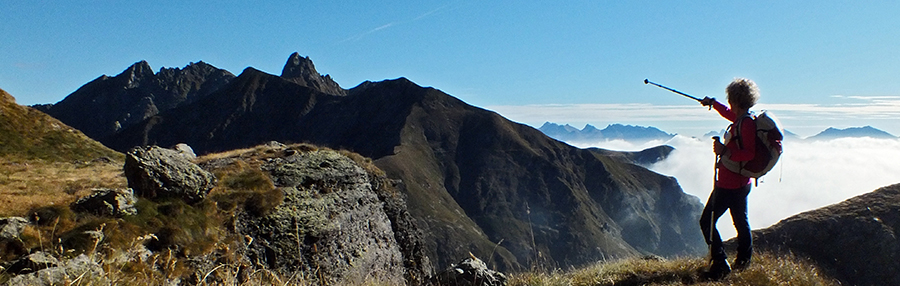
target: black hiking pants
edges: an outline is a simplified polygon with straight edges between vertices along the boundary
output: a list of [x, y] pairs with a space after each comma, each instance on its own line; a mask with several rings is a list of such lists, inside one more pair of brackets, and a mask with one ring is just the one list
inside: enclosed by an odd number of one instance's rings
[[710, 247], [711, 255], [713, 260], [727, 260], [720, 235], [714, 223], [729, 209], [737, 232], [738, 245], [737, 252], [737, 261], [749, 261], [752, 254], [752, 239], [750, 227], [748, 219], [747, 202], [747, 198], [752, 186], [750, 184], [738, 189], [727, 189], [719, 187], [715, 187], [703, 211], [699, 222], [705, 238], [706, 242]]

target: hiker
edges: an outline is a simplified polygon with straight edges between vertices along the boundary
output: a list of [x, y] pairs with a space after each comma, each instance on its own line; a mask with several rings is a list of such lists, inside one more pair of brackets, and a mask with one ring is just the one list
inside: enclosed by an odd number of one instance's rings
[[717, 157], [717, 174], [714, 187], [700, 218], [701, 229], [710, 248], [711, 262], [708, 274], [713, 278], [721, 279], [731, 271], [720, 235], [714, 224], [729, 208], [737, 234], [738, 243], [737, 256], [734, 262], [734, 270], [741, 270], [749, 266], [752, 254], [752, 239], [748, 218], [747, 197], [751, 190], [751, 178], [732, 171], [724, 167], [720, 161], [726, 160], [745, 162], [754, 158], [756, 147], [756, 125], [748, 110], [755, 105], [759, 97], [758, 86], [749, 79], [737, 78], [726, 87], [727, 100], [730, 107], [727, 107], [713, 98], [706, 97], [700, 101], [703, 106], [711, 106], [723, 117], [731, 122], [724, 137], [724, 144], [716, 137], [712, 146]]

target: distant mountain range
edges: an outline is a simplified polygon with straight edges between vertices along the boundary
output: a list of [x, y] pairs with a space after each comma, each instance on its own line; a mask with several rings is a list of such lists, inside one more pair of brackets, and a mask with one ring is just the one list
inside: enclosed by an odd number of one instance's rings
[[[232, 79], [224, 71], [212, 68], [187, 89], [195, 93], [172, 92], [142, 61], [114, 78], [103, 77], [86, 85], [56, 105], [42, 108], [78, 126], [116, 126], [92, 132], [97, 140], [121, 152], [140, 145], [170, 146], [186, 142], [199, 154], [250, 147], [271, 141], [302, 142], [352, 151], [368, 157], [391, 178], [399, 179], [412, 215], [425, 233], [427, 252], [439, 269], [472, 253], [507, 271], [535, 266], [566, 267], [592, 263], [602, 259], [648, 254], [667, 256], [698, 255], [706, 248], [695, 222], [702, 205], [697, 198], [684, 193], [674, 178], [660, 175], [635, 164], [665, 158], [671, 148], [655, 148], [644, 152], [620, 153], [598, 149], [579, 149], [552, 139], [532, 127], [510, 121], [496, 113], [467, 104], [439, 90], [418, 85], [405, 78], [363, 83], [347, 91], [315, 70], [310, 60], [295, 53], [288, 60], [280, 77], [250, 67]], [[608, 136], [624, 136], [616, 128], [609, 128]], [[98, 101], [118, 103], [105, 109]], [[123, 124], [121, 118], [144, 118]], [[215, 82], [218, 87], [201, 83]]]
[[858, 138], [867, 137], [879, 139], [896, 139], [897, 137], [889, 133], [870, 126], [866, 126], [862, 127], [854, 127], [843, 129], [829, 128], [813, 136], [806, 138], [806, 140], [828, 140], [842, 138]]
[[613, 140], [622, 140], [632, 142], [646, 142], [656, 140], [660, 140], [664, 141], [670, 139], [676, 135], [670, 134], [653, 127], [646, 127], [617, 124], [612, 124], [601, 130], [589, 124], [580, 130], [568, 124], [562, 125], [549, 122], [546, 122], [538, 129], [545, 134], [555, 139], [566, 142], [597, 142]]
[[[545, 134], [555, 139], [566, 142], [577, 142], [592, 143], [613, 140], [622, 140], [630, 142], [642, 143], [657, 140], [669, 140], [676, 134], [670, 134], [655, 127], [649, 127], [615, 124], [611, 124], [607, 128], [600, 130], [589, 124], [580, 130], [568, 124], [564, 125], [546, 122], [538, 129]], [[897, 139], [898, 137], [870, 126], [839, 129], [831, 127], [813, 136], [803, 138], [788, 130], [783, 130], [785, 140], [805, 140], [814, 141], [831, 140], [841, 138], [860, 138], [867, 137], [879, 139]], [[723, 135], [725, 130], [711, 131], [703, 135], [704, 138]]]

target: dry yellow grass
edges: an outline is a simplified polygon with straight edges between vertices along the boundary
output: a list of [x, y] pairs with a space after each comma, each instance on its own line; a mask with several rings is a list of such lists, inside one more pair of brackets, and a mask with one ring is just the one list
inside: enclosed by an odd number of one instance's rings
[[511, 276], [509, 286], [530, 285], [589, 285], [593, 286], [614, 285], [692, 285], [713, 286], [736, 285], [757, 285], [761, 286], [772, 285], [840, 285], [836, 281], [823, 275], [819, 269], [809, 262], [791, 255], [778, 255], [771, 253], [759, 253], [754, 257], [752, 266], [744, 270], [734, 272], [721, 281], [705, 281], [700, 274], [706, 265], [704, 258], [688, 258], [669, 260], [653, 260], [631, 259], [601, 263], [580, 269], [564, 271], [519, 273]]
[[0, 216], [22, 216], [27, 215], [28, 210], [40, 206], [69, 204], [79, 197], [89, 194], [93, 188], [127, 188], [127, 182], [122, 173], [122, 162], [117, 160], [106, 162], [97, 161], [85, 163], [77, 162], [56, 162], [40, 160], [26, 160], [12, 161], [0, 157]]

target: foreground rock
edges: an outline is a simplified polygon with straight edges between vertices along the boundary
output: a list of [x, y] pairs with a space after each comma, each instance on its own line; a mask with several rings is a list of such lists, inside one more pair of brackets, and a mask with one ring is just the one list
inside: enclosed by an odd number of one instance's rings
[[[389, 285], [405, 284], [410, 279], [412, 284], [426, 275], [425, 265], [414, 265], [410, 268], [410, 262], [428, 263], [420, 257], [407, 257], [404, 253], [420, 253], [421, 244], [413, 237], [396, 232], [384, 202], [380, 200], [366, 171], [349, 158], [332, 151], [315, 151], [272, 160], [263, 167], [271, 176], [278, 190], [268, 200], [284, 200], [270, 209], [260, 209], [245, 213], [238, 218], [237, 231], [253, 238], [247, 249], [247, 255], [254, 264], [285, 273], [303, 273], [317, 279], [320, 284], [356, 284], [375, 281]], [[413, 226], [408, 217], [406, 224]], [[403, 230], [407, 235], [411, 230]], [[399, 221], [396, 225], [405, 224]]]
[[214, 175], [204, 170], [190, 161], [189, 157], [178, 151], [154, 146], [148, 147], [136, 147], [127, 153], [124, 168], [125, 175], [128, 180], [128, 184], [138, 196], [150, 199], [178, 198], [190, 203], [195, 203], [203, 200], [216, 183], [216, 179]]
[[137, 214], [137, 210], [135, 204], [137, 200], [134, 195], [131, 189], [120, 190], [114, 189], [95, 189], [91, 195], [79, 199], [73, 203], [70, 207], [73, 211], [80, 212], [85, 212], [103, 216], [109, 216], [120, 217]]
[[3, 218], [0, 218], [0, 239], [18, 239], [20, 234], [29, 223], [27, 219], [20, 217], [7, 217]]
[[34, 272], [43, 269], [56, 266], [61, 262], [49, 254], [44, 252], [38, 251], [24, 257], [13, 263], [6, 271], [11, 273], [24, 274]]
[[51, 258], [52, 263], [39, 264], [42, 266], [47, 266], [35, 271], [27, 274], [15, 276], [4, 285], [27, 285], [31, 286], [38, 285], [66, 285], [79, 278], [89, 277], [94, 280], [99, 285], [110, 283], [103, 278], [103, 268], [86, 255], [82, 254], [72, 259], [66, 260], [61, 262]]
[[442, 272], [437, 274], [429, 280], [429, 285], [454, 286], [503, 286], [507, 285], [507, 277], [502, 273], [488, 269], [485, 263], [476, 257], [471, 257], [451, 266]]

